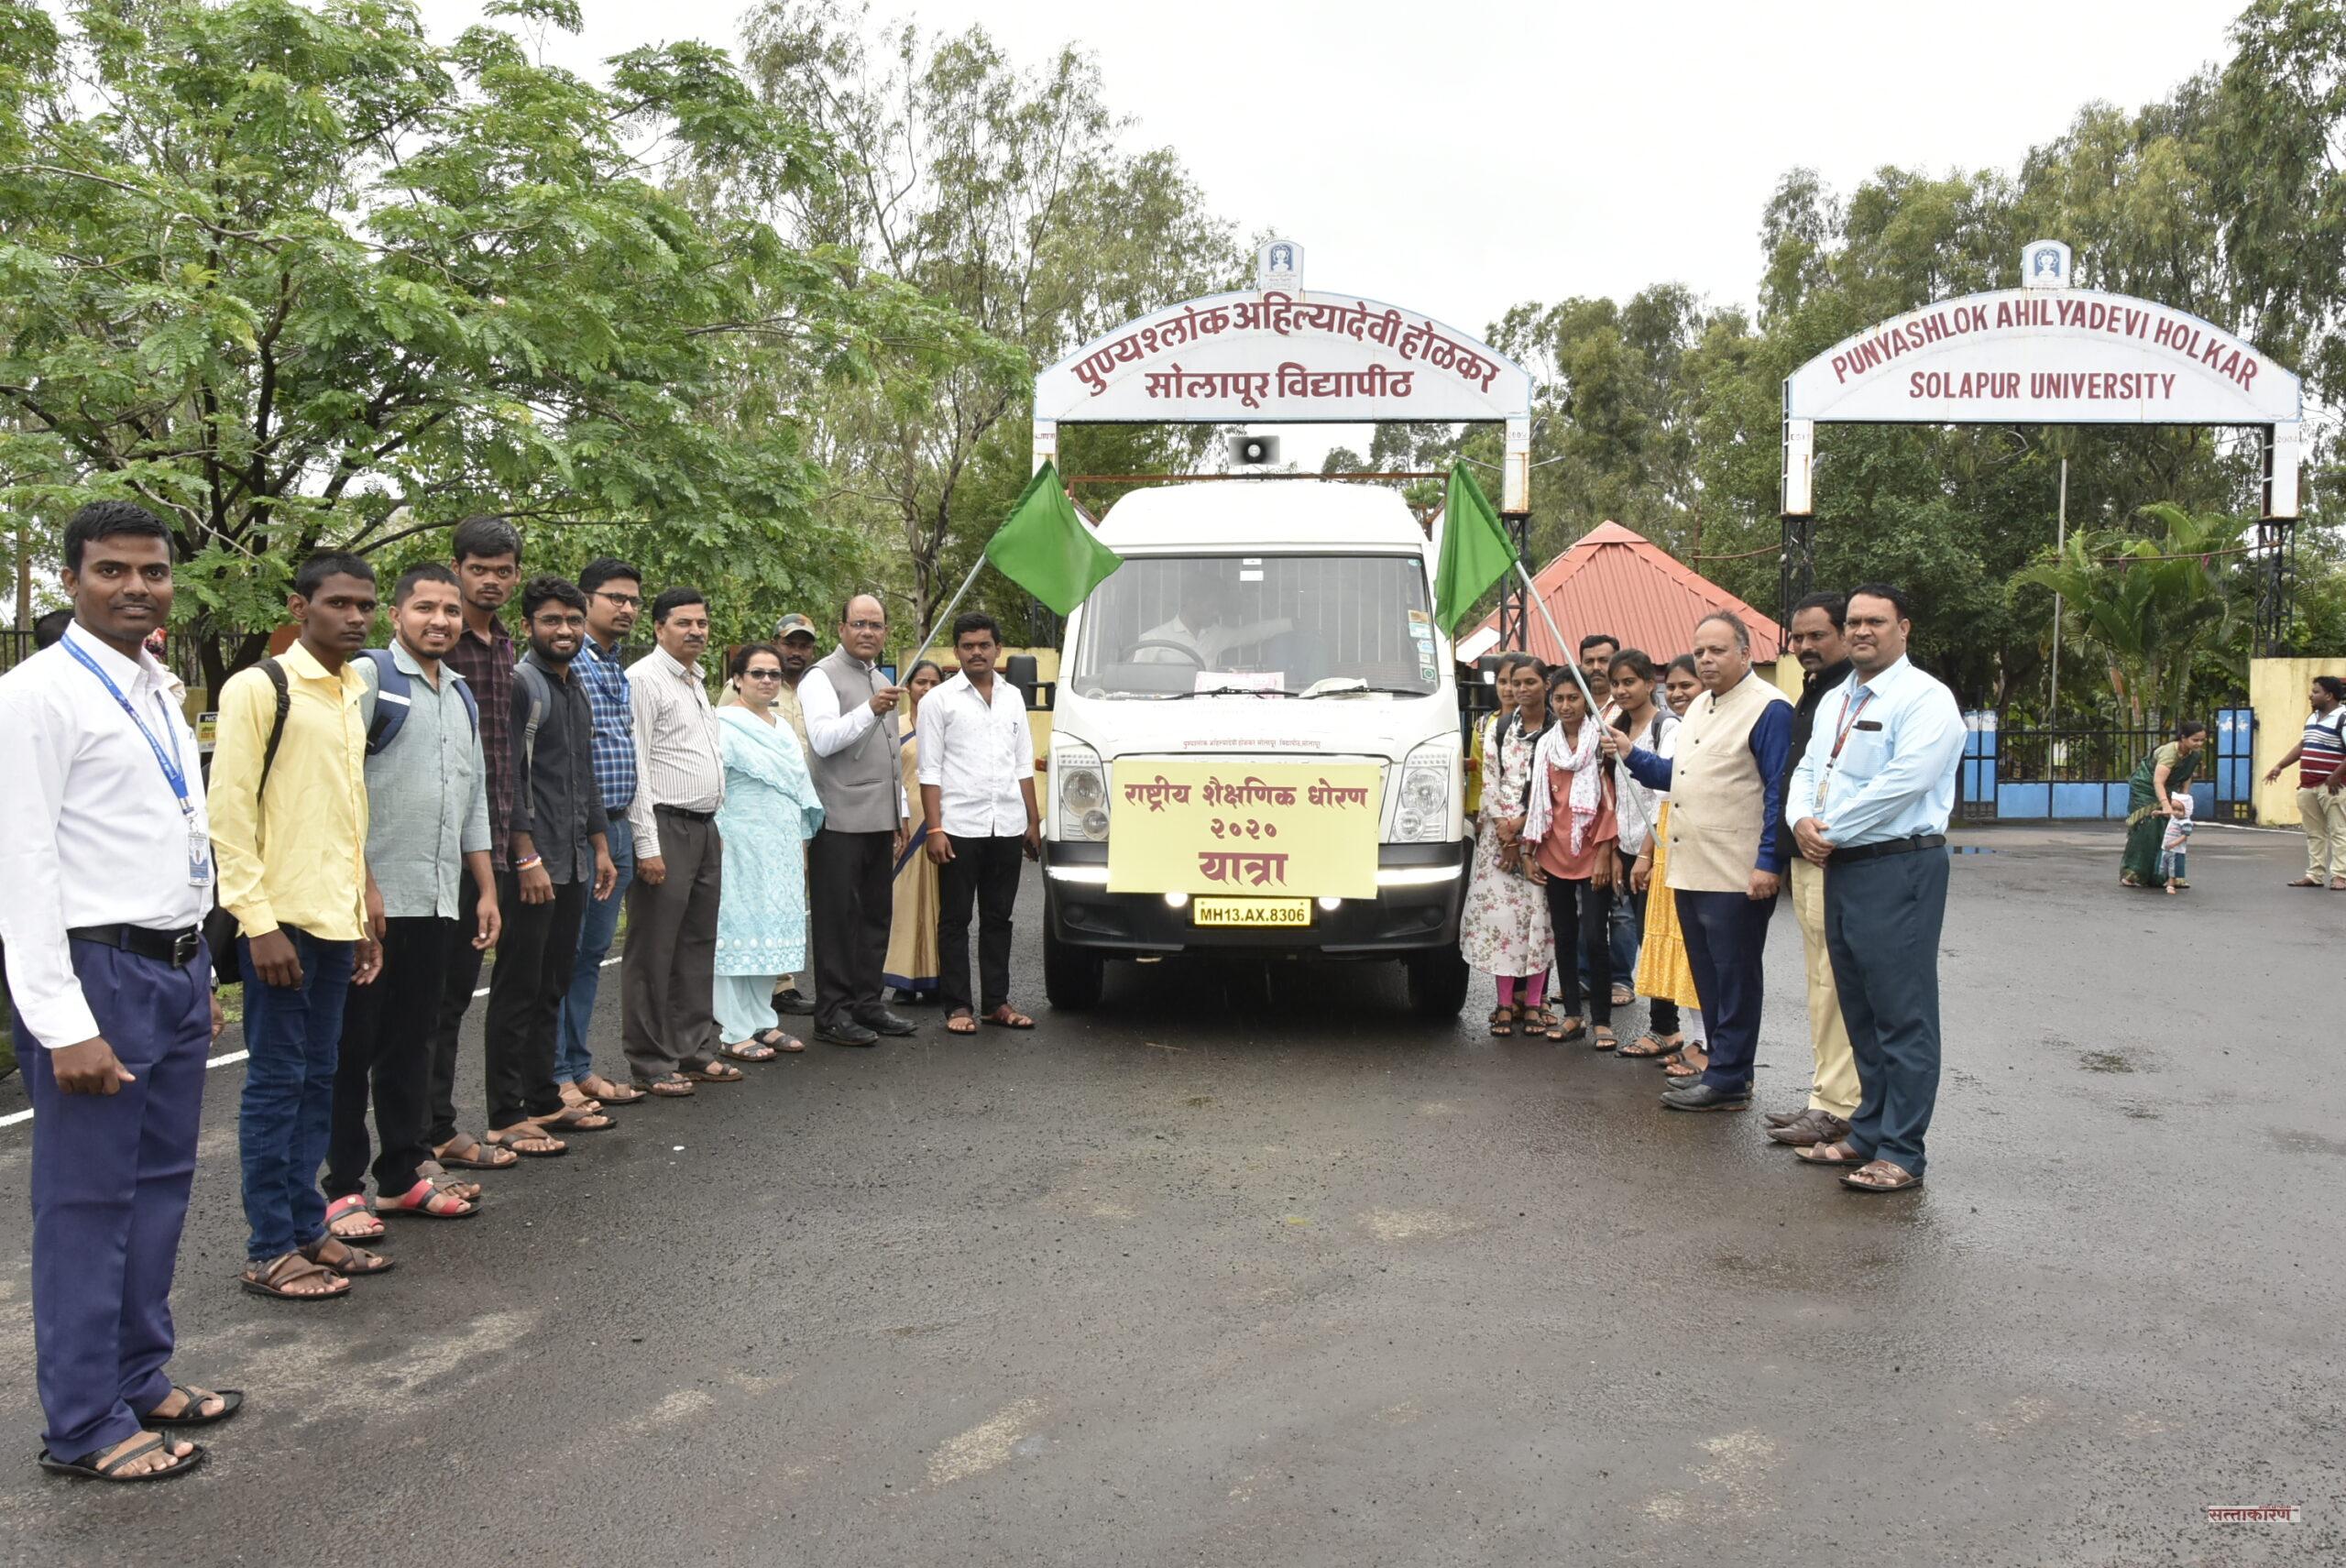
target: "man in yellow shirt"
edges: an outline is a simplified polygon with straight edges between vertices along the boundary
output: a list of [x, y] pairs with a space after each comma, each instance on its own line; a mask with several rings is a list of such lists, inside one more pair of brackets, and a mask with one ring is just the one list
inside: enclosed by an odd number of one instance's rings
[[380, 959], [364, 908], [367, 824], [362, 675], [347, 662], [366, 646], [378, 606], [373, 569], [356, 556], [324, 553], [305, 562], [295, 577], [288, 610], [301, 635], [283, 656], [241, 672], [224, 685], [209, 795], [221, 905], [238, 922], [247, 1064], [238, 1122], [244, 1199], [250, 1231], [244, 1288], [273, 1299], [308, 1300], [347, 1291], [349, 1276], [383, 1271], [390, 1264], [329, 1234], [318, 1177], [328, 1140], [343, 1003], [348, 986], [372, 981]]

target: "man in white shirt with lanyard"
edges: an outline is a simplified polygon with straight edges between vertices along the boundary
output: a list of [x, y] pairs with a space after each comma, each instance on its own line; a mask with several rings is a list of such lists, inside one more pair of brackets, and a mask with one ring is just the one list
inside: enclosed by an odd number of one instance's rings
[[[927, 855], [939, 868], [940, 995], [951, 1034], [974, 1034], [980, 1021], [1008, 1028], [1031, 1029], [1034, 1020], [1011, 1005], [1008, 992], [1013, 916], [1022, 858], [1039, 858], [1039, 817], [1034, 784], [1034, 744], [1021, 694], [993, 668], [1001, 652], [1000, 630], [991, 617], [973, 611], [957, 618], [952, 631], [960, 670], [918, 706], [918, 774]], [[971, 995], [968, 936], [973, 901], [980, 907], [980, 1011]]]
[[1924, 1175], [1924, 1146], [1940, 1076], [1939, 942], [1951, 867], [1945, 841], [1966, 732], [1958, 703], [1947, 688], [1905, 658], [1912, 620], [1904, 593], [1890, 585], [1869, 583], [1848, 594], [1844, 633], [1854, 673], [1816, 711], [1814, 728], [1785, 793], [1799, 852], [1825, 872], [1825, 927], [1841, 1010], [1853, 1048], [1861, 1093], [1845, 1138], [1795, 1150], [1808, 1163], [1845, 1168], [1843, 1186], [1858, 1192], [1885, 1193], [1919, 1186]]
[[213, 903], [214, 874], [198, 746], [180, 710], [184, 690], [141, 645], [167, 622], [172, 594], [170, 534], [155, 516], [128, 502], [101, 501], [80, 509], [64, 532], [62, 583], [75, 613], [62, 641], [0, 677], [0, 729], [12, 750], [0, 779], [0, 915], [17, 1053], [33, 1105], [31, 1288], [38, 1390], [46, 1417], [44, 1469], [105, 1481], [143, 1481], [187, 1472], [205, 1451], [155, 1429], [207, 1424], [235, 1415], [242, 1395], [175, 1385], [164, 1373], [175, 1344], [168, 1299], [194, 1168], [207, 1049], [220, 1025], [201, 926]]

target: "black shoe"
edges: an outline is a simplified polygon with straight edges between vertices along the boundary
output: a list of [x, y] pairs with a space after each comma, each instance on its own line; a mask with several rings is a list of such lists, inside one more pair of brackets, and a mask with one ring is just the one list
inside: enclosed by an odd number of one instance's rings
[[814, 1011], [814, 1001], [794, 989], [786, 989], [774, 994], [773, 1005], [777, 1015], [811, 1015]]
[[875, 1032], [850, 1019], [832, 1024], [817, 1023], [813, 1031], [813, 1037], [817, 1041], [841, 1047], [869, 1047], [877, 1045], [879, 1036]]
[[1750, 1103], [1749, 1087], [1730, 1091], [1718, 1089], [1699, 1081], [1690, 1087], [1664, 1091], [1659, 1098], [1667, 1109], [1688, 1112], [1726, 1112], [1749, 1110]]
[[909, 1036], [917, 1033], [917, 1025], [882, 1006], [869, 1014], [858, 1016], [857, 1024], [881, 1035], [893, 1036]]

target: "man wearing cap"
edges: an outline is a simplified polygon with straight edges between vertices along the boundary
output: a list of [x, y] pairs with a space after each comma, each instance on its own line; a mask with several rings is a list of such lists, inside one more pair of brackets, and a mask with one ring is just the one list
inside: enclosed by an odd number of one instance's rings
[[[816, 659], [818, 646], [815, 625], [806, 615], [792, 611], [778, 618], [773, 637], [781, 656], [784, 679], [774, 699], [774, 710], [798, 736], [804, 756], [811, 762], [813, 756], [798, 689]], [[778, 1014], [811, 1014], [814, 1010], [811, 990], [812, 973], [783, 975], [773, 1003]]]

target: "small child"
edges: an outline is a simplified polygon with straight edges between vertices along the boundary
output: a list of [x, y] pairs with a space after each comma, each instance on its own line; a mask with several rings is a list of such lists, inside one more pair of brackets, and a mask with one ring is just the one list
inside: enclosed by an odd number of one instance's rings
[[2193, 830], [2193, 799], [2188, 794], [2177, 793], [2169, 797], [2176, 814], [2170, 818], [2162, 839], [2159, 871], [2165, 881], [2166, 893], [2173, 894], [2188, 888], [2186, 873], [2186, 858], [2188, 841]]

